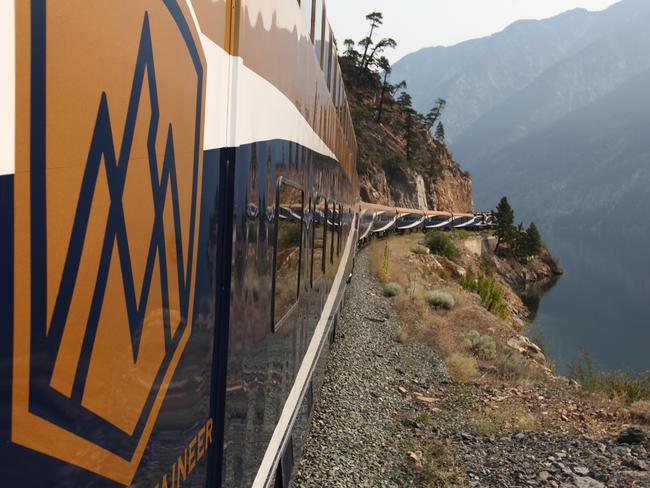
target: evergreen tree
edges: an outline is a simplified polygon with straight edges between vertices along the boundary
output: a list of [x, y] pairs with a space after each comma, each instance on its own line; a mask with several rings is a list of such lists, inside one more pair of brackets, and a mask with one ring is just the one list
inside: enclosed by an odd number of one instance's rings
[[541, 235], [535, 223], [532, 221], [526, 232], [526, 253], [528, 257], [536, 256], [540, 255], [543, 247]]
[[417, 114], [417, 113], [412, 106], [412, 97], [406, 92], [402, 92], [398, 100], [404, 116], [404, 123], [406, 146], [406, 161], [412, 161], [414, 132], [414, 124]]
[[360, 57], [360, 53], [355, 49], [355, 44], [354, 40], [350, 39], [345, 39], [344, 44], [346, 49], [343, 55], [345, 58], [351, 62], [351, 64], [355, 66], [359, 64]]
[[364, 48], [363, 55], [361, 59], [361, 66], [365, 66], [368, 56], [368, 52], [370, 48], [374, 43], [373, 37], [375, 32], [379, 27], [383, 25], [383, 14], [379, 12], [372, 12], [366, 16], [366, 18], [370, 24], [370, 31], [367, 37], [362, 40], [359, 45]]
[[429, 112], [425, 117], [424, 120], [425, 125], [428, 131], [431, 131], [442, 115], [442, 113], [447, 103], [444, 99], [438, 97], [436, 104]]
[[392, 68], [387, 58], [381, 57], [378, 63], [378, 67], [383, 71], [383, 80], [379, 99], [379, 103], [377, 109], [377, 123], [381, 123], [381, 118], [382, 118], [386, 94], [390, 86], [388, 82], [388, 78], [392, 71]]
[[502, 247], [505, 243], [512, 250], [515, 244], [515, 240], [517, 232], [514, 222], [514, 212], [508, 201], [507, 197], [503, 197], [498, 205], [495, 213], [496, 223], [496, 229], [495, 233], [498, 239], [496, 248], [497, 252], [502, 251]]
[[439, 122], [436, 131], [435, 137], [438, 142], [442, 144], [445, 144], [445, 131], [444, 126], [442, 122]]

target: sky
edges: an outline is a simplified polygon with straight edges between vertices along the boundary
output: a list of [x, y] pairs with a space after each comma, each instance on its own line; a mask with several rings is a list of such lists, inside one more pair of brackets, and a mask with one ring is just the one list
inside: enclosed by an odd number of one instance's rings
[[377, 11], [384, 13], [384, 25], [379, 34], [394, 38], [398, 44], [397, 49], [385, 54], [393, 63], [405, 55], [424, 47], [435, 46], [450, 46], [466, 40], [482, 37], [501, 31], [516, 20], [525, 19], [541, 19], [550, 17], [575, 8], [585, 8], [589, 10], [603, 10], [619, 0], [327, 0], [328, 16], [338, 42], [342, 50], [343, 40], [350, 38], [358, 41], [367, 35], [367, 22], [364, 17], [370, 12]]

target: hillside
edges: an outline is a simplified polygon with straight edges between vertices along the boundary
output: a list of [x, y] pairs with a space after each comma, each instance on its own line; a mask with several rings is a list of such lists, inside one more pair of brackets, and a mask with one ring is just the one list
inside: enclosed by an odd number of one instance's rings
[[474, 211], [471, 177], [462, 171], [445, 145], [434, 140], [421, 122], [414, 116], [412, 123], [412, 157], [407, 161], [406, 116], [401, 106], [390, 94], [386, 94], [381, 123], [377, 123], [376, 118], [378, 102], [381, 91], [381, 85], [377, 77], [361, 73], [343, 57], [341, 63], [359, 148], [358, 161], [362, 201], [401, 207], [462, 212]]

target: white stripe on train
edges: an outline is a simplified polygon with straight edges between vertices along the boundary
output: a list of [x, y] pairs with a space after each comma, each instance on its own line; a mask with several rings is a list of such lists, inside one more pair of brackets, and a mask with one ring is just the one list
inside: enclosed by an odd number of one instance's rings
[[15, 174], [15, 132], [16, 120], [15, 116], [16, 96], [16, 71], [15, 58], [16, 54], [15, 17], [15, 0], [1, 0], [0, 5], [0, 125], [0, 176]]
[[197, 17], [190, 1], [186, 0], [200, 37], [207, 64], [206, 104], [205, 117], [204, 150], [235, 147], [262, 141], [281, 140], [294, 142], [322, 155], [335, 159], [335, 155], [314, 130], [291, 100], [271, 83], [246, 66], [241, 58], [232, 56], [201, 32]]

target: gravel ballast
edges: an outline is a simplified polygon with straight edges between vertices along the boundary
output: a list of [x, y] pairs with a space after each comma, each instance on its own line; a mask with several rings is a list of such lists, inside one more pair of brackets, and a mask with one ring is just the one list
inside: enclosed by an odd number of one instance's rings
[[337, 339], [330, 354], [325, 382], [313, 418], [310, 434], [293, 484], [294, 488], [323, 487], [392, 487], [417, 486], [408, 464], [408, 459], [402, 447], [407, 433], [399, 418], [405, 402], [399, 388], [402, 383], [412, 381], [429, 384], [441, 378], [441, 366], [429, 348], [416, 344], [404, 345], [397, 342], [398, 324], [390, 299], [384, 297], [381, 286], [368, 270], [368, 254], [364, 252], [358, 256], [354, 277], [347, 292], [346, 305], [337, 329]]
[[548, 432], [497, 432], [491, 435], [478, 433], [472, 419], [478, 407], [519, 401], [532, 410], [546, 407], [554, 388], [544, 383], [508, 387], [478, 382], [460, 384], [449, 381], [443, 364], [431, 348], [415, 341], [399, 342], [401, 326], [391, 298], [385, 298], [380, 282], [370, 273], [368, 251], [358, 255], [354, 278], [347, 292], [346, 304], [337, 328], [337, 339], [330, 351], [324, 385], [315, 409], [303, 456], [296, 470], [293, 488], [350, 487], [435, 487], [508, 488], [531, 487], [574, 488], [650, 488], [650, 440], [642, 429], [625, 429], [619, 437], [567, 433], [550, 424]]

